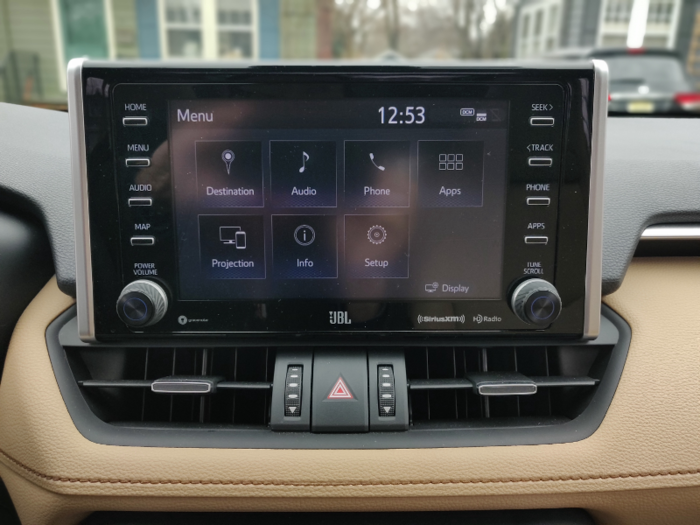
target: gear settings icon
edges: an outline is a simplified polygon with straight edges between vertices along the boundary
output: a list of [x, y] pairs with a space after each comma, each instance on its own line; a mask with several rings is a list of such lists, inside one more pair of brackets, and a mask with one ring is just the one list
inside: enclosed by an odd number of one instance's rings
[[368, 231], [368, 240], [373, 244], [377, 245], [381, 244], [385, 241], [387, 237], [387, 233], [384, 227], [380, 225], [373, 225]]

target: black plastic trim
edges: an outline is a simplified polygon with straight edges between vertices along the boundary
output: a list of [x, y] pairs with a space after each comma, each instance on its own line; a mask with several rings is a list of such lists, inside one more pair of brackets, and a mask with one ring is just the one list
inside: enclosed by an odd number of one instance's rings
[[421, 525], [425, 524], [458, 525], [594, 525], [594, 521], [586, 511], [579, 509], [539, 509], [537, 510], [515, 510], [448, 512], [416, 512], [332, 513], [328, 512], [312, 513], [300, 513], [288, 512], [283, 514], [277, 513], [150, 513], [98, 512], [83, 521], [82, 525], [227, 525], [233, 523], [240, 525], [276, 525], [282, 522], [286, 525], [355, 525], [359, 523], [370, 525]]
[[[359, 434], [318, 434], [306, 432], [273, 432], [265, 429], [205, 427], [177, 428], [165, 428], [157, 425], [117, 426], [106, 423], [95, 416], [87, 404], [75, 380], [59, 338], [62, 328], [76, 316], [74, 307], [61, 314], [47, 329], [47, 346], [58, 384], [70, 415], [78, 431], [88, 440], [105, 445], [186, 448], [316, 449], [384, 449], [445, 448], [475, 446], [531, 445], [576, 442], [591, 436], [601, 424], [615, 393], [626, 359], [631, 339], [631, 330], [624, 320], [604, 305], [599, 339], [586, 342], [566, 342], [567, 345], [586, 345], [615, 344], [605, 373], [587, 408], [575, 419], [557, 424], [543, 424], [539, 421], [523, 422], [521, 427], [508, 426], [493, 428], [478, 423], [472, 426], [435, 428], [413, 427], [409, 432], [379, 432]], [[502, 346], [502, 340], [490, 340], [490, 346]], [[472, 341], [465, 337], [460, 343], [472, 346]], [[77, 339], [77, 334], [70, 337], [61, 334], [61, 339]], [[533, 341], [529, 340], [522, 343], [532, 345]]]
[[50, 248], [45, 231], [32, 217], [18, 216], [5, 212], [0, 207], [0, 288], [3, 302], [0, 308], [0, 373], [2, 372], [7, 348], [16, 323], [26, 307], [51, 277], [53, 270]]

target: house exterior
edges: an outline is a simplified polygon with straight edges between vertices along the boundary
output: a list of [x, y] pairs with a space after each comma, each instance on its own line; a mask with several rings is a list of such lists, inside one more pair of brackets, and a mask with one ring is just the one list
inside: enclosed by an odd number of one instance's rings
[[[329, 35], [324, 33], [322, 19], [329, 11], [329, 0], [0, 0], [0, 62], [5, 65], [0, 76], [0, 100], [17, 101], [18, 92], [26, 99], [60, 103], [65, 103], [66, 67], [69, 60], [75, 57], [87, 56], [94, 59], [229, 60], [293, 58], [326, 58], [331, 52]], [[33, 68], [35, 79], [27, 80]]]
[[[513, 55], [517, 58], [534, 58], [563, 51], [599, 47], [625, 47], [631, 14], [635, 0], [524, 0], [517, 6]], [[696, 0], [648, 0], [648, 8], [646, 29], [642, 46], [648, 48], [662, 48], [677, 49], [685, 60], [689, 51], [697, 14], [700, 9], [700, 2]]]

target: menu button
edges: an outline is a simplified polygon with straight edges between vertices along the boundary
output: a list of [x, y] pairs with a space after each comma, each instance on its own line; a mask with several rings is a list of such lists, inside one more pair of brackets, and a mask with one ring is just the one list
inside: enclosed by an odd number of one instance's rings
[[126, 167], [137, 167], [141, 168], [148, 167], [152, 164], [150, 158], [126, 158], [125, 163]]

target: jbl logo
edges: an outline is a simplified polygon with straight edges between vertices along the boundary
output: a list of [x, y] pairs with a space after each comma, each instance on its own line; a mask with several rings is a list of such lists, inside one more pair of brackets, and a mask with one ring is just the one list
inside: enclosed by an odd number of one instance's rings
[[351, 324], [351, 320], [350, 320], [347, 312], [343, 311], [329, 311], [330, 316], [329, 320], [332, 325], [340, 324], [344, 324], [348, 325]]

